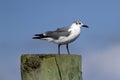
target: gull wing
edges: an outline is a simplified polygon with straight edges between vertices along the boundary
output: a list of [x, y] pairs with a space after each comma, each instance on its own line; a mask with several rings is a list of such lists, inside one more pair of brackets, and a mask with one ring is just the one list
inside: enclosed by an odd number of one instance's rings
[[64, 28], [59, 28], [55, 31], [49, 31], [44, 34], [48, 37], [54, 38], [52, 39], [57, 39], [62, 36], [66, 36], [66, 37], [70, 35], [70, 31], [68, 31], [69, 27], [62, 27]]

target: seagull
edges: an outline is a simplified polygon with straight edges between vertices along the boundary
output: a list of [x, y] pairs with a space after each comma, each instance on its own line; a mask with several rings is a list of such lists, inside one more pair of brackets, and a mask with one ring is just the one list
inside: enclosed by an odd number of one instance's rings
[[81, 30], [81, 29], [79, 28], [84, 27], [88, 28], [88, 26], [79, 21], [73, 21], [73, 23], [68, 27], [57, 28], [55, 31], [47, 31], [41, 34], [35, 34], [33, 38], [31, 39], [39, 39], [46, 40], [50, 42], [52, 42], [58, 44], [58, 54], [60, 54], [60, 46], [62, 45], [66, 45], [66, 48], [69, 55], [70, 53], [68, 45], [70, 43], [77, 39], [80, 34]]

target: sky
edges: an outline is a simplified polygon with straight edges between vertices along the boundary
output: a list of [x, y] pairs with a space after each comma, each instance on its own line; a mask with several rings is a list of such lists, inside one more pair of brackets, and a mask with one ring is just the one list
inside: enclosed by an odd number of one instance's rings
[[[78, 20], [89, 26], [89, 29], [85, 28], [81, 28], [81, 33], [78, 39], [69, 45], [69, 47], [71, 54], [75, 54], [82, 55], [82, 62], [83, 80], [120, 80], [120, 23], [119, 25], [120, 17], [120, 0], [59, 0], [61, 1], [55, 0], [0, 0], [0, 64], [0, 80], [21, 80], [20, 67], [20, 58], [22, 54], [49, 54], [47, 53], [57, 54], [57, 45], [46, 41], [40, 40], [32, 40], [33, 35], [37, 33], [42, 33], [48, 30], [55, 30], [59, 27], [70, 26], [73, 21]], [[65, 54], [67, 54], [65, 46], [61, 46], [61, 52]]]

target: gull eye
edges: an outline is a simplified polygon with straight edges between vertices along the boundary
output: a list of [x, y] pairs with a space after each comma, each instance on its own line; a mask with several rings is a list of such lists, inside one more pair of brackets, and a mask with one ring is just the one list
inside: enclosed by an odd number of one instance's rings
[[81, 25], [80, 21], [79, 24]]
[[76, 24], [78, 25], [77, 21]]

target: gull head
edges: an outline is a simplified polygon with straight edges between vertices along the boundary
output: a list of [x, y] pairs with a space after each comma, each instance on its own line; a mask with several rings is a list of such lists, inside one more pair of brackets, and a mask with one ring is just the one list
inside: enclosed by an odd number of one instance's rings
[[73, 21], [72, 26], [76, 26], [82, 28], [80, 27], [84, 27], [88, 28], [88, 26], [79, 21]]

